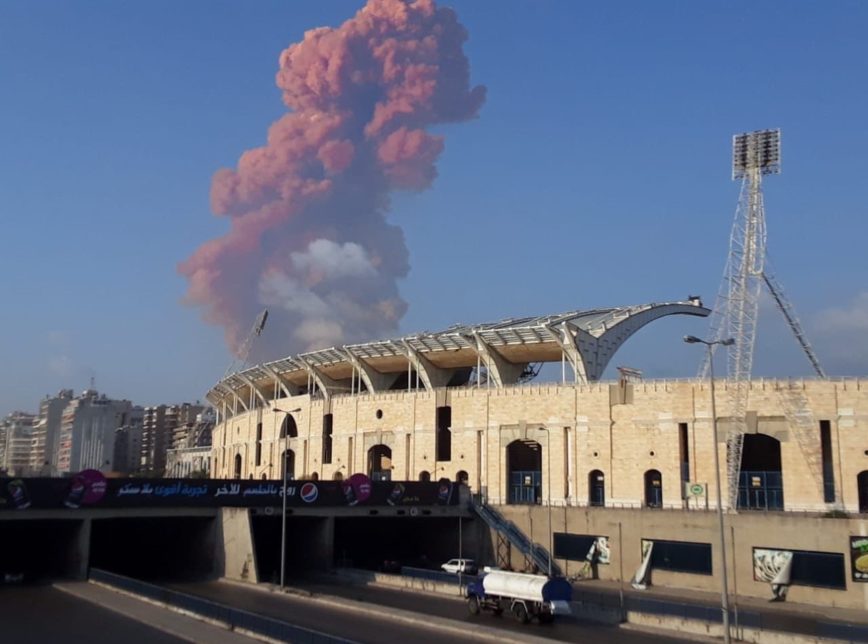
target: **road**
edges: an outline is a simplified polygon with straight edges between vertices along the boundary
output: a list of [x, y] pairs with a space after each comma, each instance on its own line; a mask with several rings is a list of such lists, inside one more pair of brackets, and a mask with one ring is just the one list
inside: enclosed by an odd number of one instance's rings
[[[298, 626], [363, 644], [383, 642], [412, 642], [416, 644], [442, 644], [445, 633], [422, 626], [391, 620], [386, 616], [350, 612], [333, 606], [312, 602], [307, 598], [289, 594], [269, 593], [261, 590], [223, 582], [184, 582], [162, 584], [173, 589], [192, 595], [203, 597], [215, 602], [269, 617]], [[459, 644], [479, 644], [479, 639], [465, 638], [449, 632], [448, 639]]]
[[40, 644], [50, 642], [62, 642], [66, 644], [93, 644], [97, 642], [122, 642], [126, 644], [181, 644], [185, 641], [109, 610], [67, 594], [48, 585], [31, 585], [13, 586], [0, 586], [0, 640], [5, 644]]
[[[375, 615], [360, 614], [313, 602], [300, 596], [284, 595], [224, 582], [189, 582], [167, 584], [177, 590], [330, 634], [348, 638], [364, 644], [397, 641], [411, 641], [415, 644], [442, 643], [445, 633], [423, 627], [425, 617], [446, 618], [465, 628], [485, 627], [508, 631], [511, 635], [541, 637], [546, 639], [594, 644], [630, 644], [672, 642], [671, 638], [657, 636], [565, 618], [548, 625], [531, 624], [521, 625], [511, 619], [485, 614], [475, 617], [469, 615], [463, 602], [453, 599], [390, 589], [326, 584], [321, 582], [298, 582], [293, 579], [293, 587], [310, 592], [315, 596], [341, 597], [366, 603], [386, 612], [391, 608], [417, 613], [420, 618], [420, 626], [384, 619]], [[479, 642], [472, 638], [449, 633], [449, 642]]]

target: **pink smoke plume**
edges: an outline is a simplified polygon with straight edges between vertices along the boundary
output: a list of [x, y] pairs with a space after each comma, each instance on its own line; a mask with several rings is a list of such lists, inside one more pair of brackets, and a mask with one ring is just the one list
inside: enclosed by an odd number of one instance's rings
[[375, 338], [394, 332], [408, 305], [398, 295], [397, 280], [408, 273], [408, 253], [401, 229], [385, 220], [392, 190], [425, 190], [437, 175], [435, 163], [443, 149], [443, 138], [425, 132], [428, 126], [474, 118], [485, 99], [485, 87], [469, 85], [469, 64], [462, 48], [468, 35], [452, 10], [437, 7], [432, 0], [372, 0], [339, 28], [318, 28], [306, 32], [303, 40], [280, 53], [276, 82], [290, 111], [270, 127], [266, 146], [243, 152], [235, 170], [221, 169], [214, 176], [211, 191], [212, 212], [230, 218], [231, 230], [223, 237], [205, 242], [178, 269], [189, 279], [188, 302], [204, 307], [205, 320], [224, 327], [227, 344], [236, 353], [260, 309], [269, 308], [268, 328], [258, 342], [257, 354], [273, 356]]

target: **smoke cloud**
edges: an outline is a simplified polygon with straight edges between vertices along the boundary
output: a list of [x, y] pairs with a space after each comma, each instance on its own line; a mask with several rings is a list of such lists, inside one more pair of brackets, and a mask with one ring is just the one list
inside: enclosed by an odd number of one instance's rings
[[231, 228], [225, 236], [205, 242], [178, 269], [189, 279], [188, 302], [202, 307], [205, 320], [223, 327], [228, 346], [236, 353], [260, 309], [269, 308], [269, 324], [257, 345], [257, 354], [272, 357], [343, 343], [374, 339], [394, 332], [408, 305], [398, 294], [397, 281], [409, 271], [408, 254], [401, 228], [385, 221], [393, 190], [424, 191], [437, 176], [435, 164], [444, 147], [443, 137], [425, 131], [429, 126], [474, 118], [486, 98], [484, 86], [469, 87], [469, 64], [462, 47], [468, 35], [451, 9], [437, 7], [432, 0], [373, 0], [338, 28], [315, 28], [280, 54], [276, 81], [289, 112], [269, 127], [266, 145], [242, 153], [235, 169], [219, 169], [212, 181], [211, 208], [216, 215], [229, 218]]

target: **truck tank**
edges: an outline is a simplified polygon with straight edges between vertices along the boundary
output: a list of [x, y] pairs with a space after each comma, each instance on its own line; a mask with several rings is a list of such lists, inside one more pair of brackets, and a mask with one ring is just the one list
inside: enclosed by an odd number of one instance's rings
[[572, 595], [572, 587], [565, 578], [551, 578], [540, 575], [502, 571], [493, 571], [486, 574], [482, 580], [482, 586], [486, 595], [510, 597], [527, 601], [548, 602], [561, 602], [570, 603]]

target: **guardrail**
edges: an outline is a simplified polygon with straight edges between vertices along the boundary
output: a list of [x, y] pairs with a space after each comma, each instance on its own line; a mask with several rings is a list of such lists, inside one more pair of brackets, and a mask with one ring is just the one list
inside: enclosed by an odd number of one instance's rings
[[225, 624], [229, 629], [254, 633], [274, 640], [305, 644], [357, 644], [353, 641], [276, 620], [271, 618], [221, 604], [202, 598], [91, 567], [89, 574], [90, 580], [129, 592], [193, 614], [193, 615]]
[[464, 586], [468, 583], [477, 579], [477, 575], [472, 575], [464, 573], [460, 575], [441, 571], [402, 566], [400, 573], [403, 576], [448, 584], [452, 584]]

